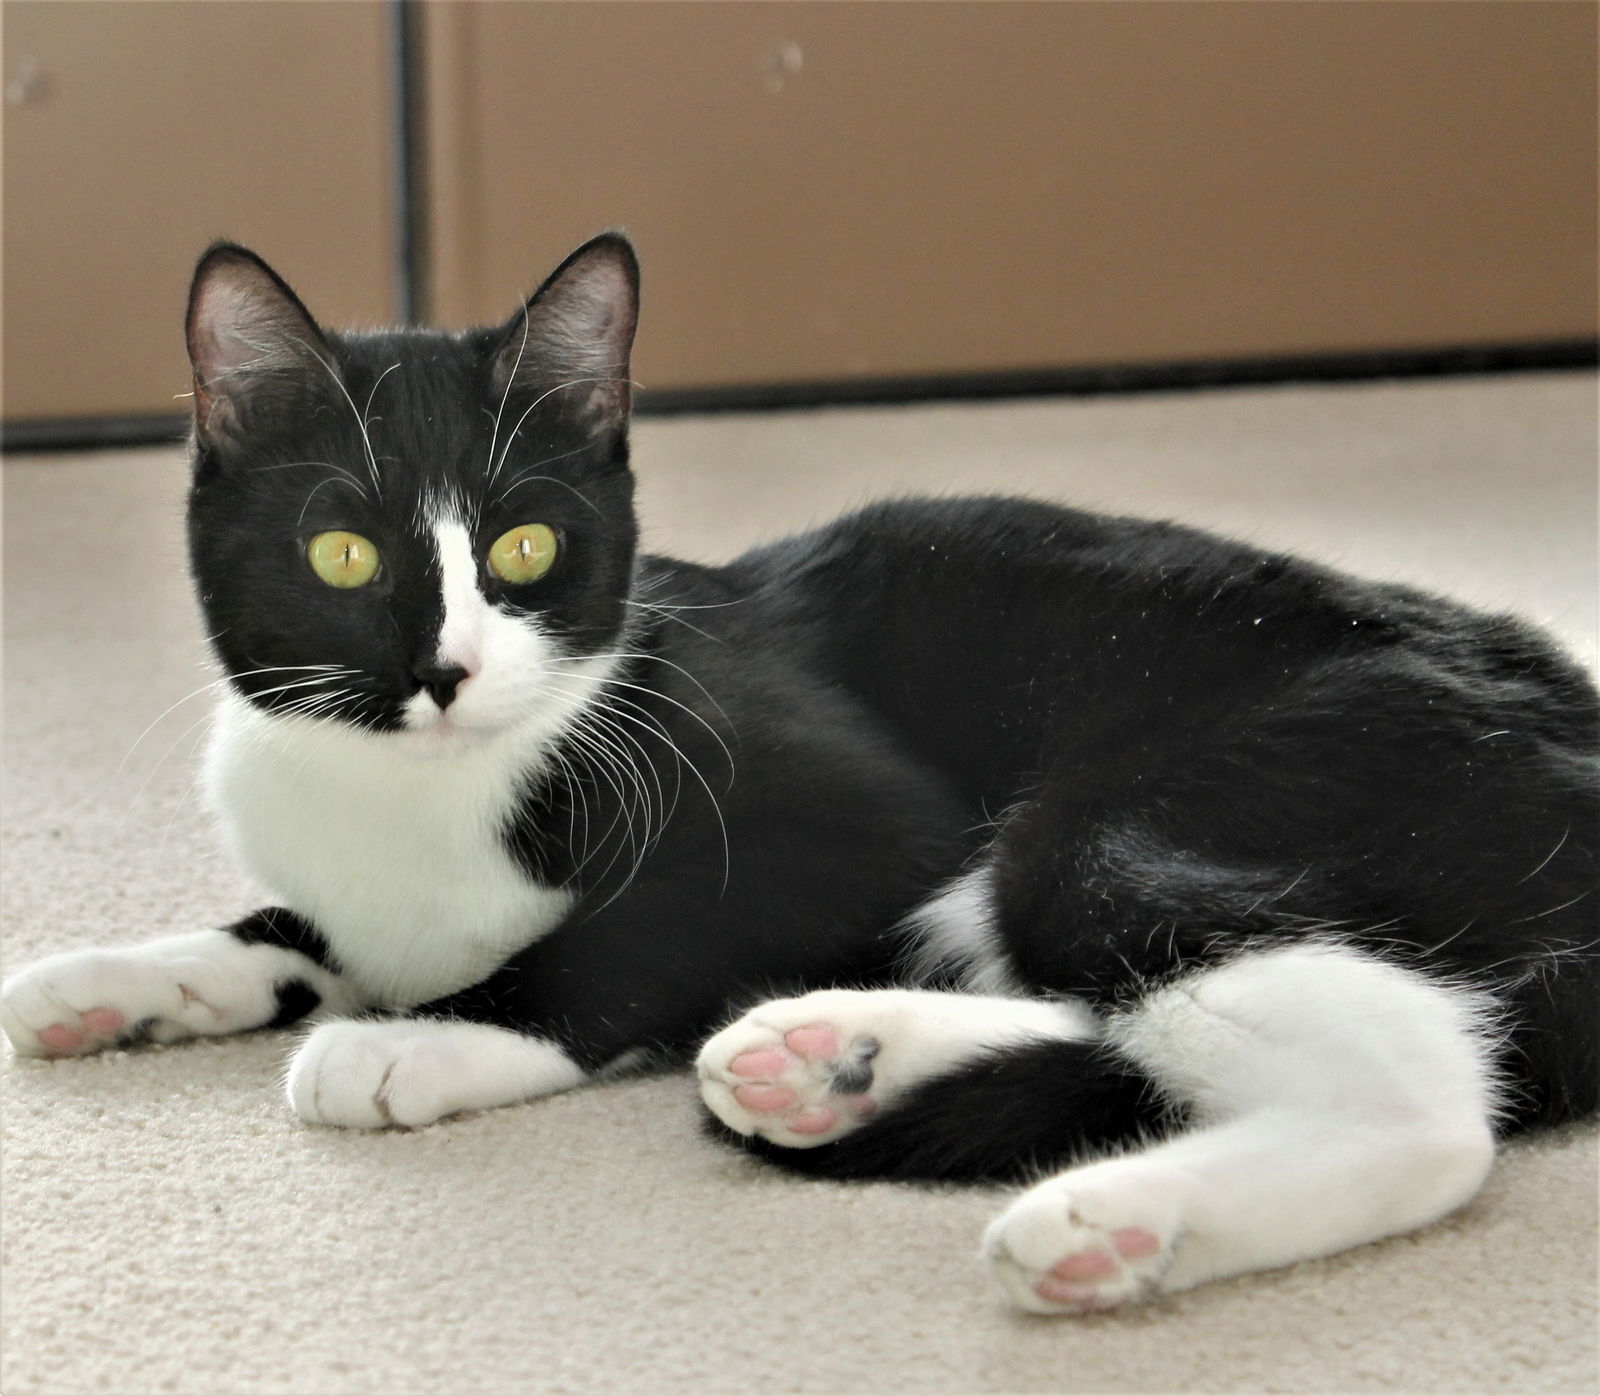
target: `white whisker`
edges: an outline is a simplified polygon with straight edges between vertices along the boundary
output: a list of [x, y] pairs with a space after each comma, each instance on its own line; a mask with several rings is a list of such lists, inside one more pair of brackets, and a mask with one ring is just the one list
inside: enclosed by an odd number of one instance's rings
[[529, 415], [547, 399], [555, 393], [574, 386], [589, 384], [624, 382], [629, 380], [615, 376], [572, 379], [555, 385], [542, 394], [525, 410], [508, 436], [505, 445], [501, 447], [499, 459], [494, 462], [487, 484], [492, 485], [497, 478], [511, 444]]
[[[366, 420], [357, 408], [342, 379], [334, 367], [304, 340], [296, 340], [304, 349], [324, 367], [355, 415], [365, 449], [375, 497], [381, 498], [382, 490], [377, 468], [377, 462], [368, 432]], [[390, 370], [385, 370], [385, 376]]]
[[500, 403], [495, 415], [487, 463], [490, 472], [485, 485], [492, 484], [497, 472], [494, 464], [495, 454], [502, 415], [519, 368], [527, 345], [530, 317], [529, 307], [525, 301], [523, 308], [523, 333], [517, 356], [506, 382]]

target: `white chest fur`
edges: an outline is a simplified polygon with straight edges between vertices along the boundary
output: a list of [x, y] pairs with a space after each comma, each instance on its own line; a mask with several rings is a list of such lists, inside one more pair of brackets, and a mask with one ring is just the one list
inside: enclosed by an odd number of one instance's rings
[[371, 1002], [406, 1007], [467, 986], [481, 979], [511, 953], [554, 928], [571, 907], [570, 893], [535, 881], [506, 851], [501, 834], [536, 752], [513, 735], [456, 750], [423, 751], [331, 724], [270, 719], [230, 696], [219, 714], [206, 769], [209, 791], [239, 862], [282, 903], [310, 919], [322, 933], [354, 988]]

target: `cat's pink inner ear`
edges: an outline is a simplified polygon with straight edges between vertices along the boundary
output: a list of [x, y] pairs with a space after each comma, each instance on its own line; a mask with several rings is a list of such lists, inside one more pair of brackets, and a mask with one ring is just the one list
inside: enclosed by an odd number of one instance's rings
[[626, 415], [630, 400], [629, 357], [637, 322], [637, 269], [631, 248], [622, 238], [607, 234], [578, 250], [557, 270], [506, 327], [495, 361], [495, 388], [557, 398], [556, 405], [601, 424]]
[[187, 324], [187, 343], [193, 372], [195, 420], [203, 435], [235, 421], [243, 402], [272, 382], [304, 378], [330, 359], [318, 328], [286, 287], [262, 264], [240, 251], [225, 247], [209, 254], [200, 264], [192, 286]]
[[238, 387], [237, 378], [246, 371], [254, 356], [243, 328], [250, 323], [248, 292], [226, 276], [218, 273], [196, 288], [196, 297], [190, 326], [189, 347], [194, 379], [195, 409], [203, 428], [212, 424], [218, 410], [228, 411], [230, 393]]

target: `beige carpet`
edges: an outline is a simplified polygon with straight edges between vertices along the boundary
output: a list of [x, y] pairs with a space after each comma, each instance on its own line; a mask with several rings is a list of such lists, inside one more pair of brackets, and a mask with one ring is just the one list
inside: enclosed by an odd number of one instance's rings
[[[994, 1192], [797, 1181], [701, 1141], [684, 1077], [625, 1082], [402, 1135], [309, 1130], [289, 1118], [276, 1085], [289, 1040], [274, 1034], [55, 1064], [11, 1063], [4, 1087], [4, 1393], [233, 1394], [237, 1393], [1570, 1391], [1596, 1389], [1596, 1136], [1589, 1130], [1513, 1147], [1479, 1200], [1426, 1233], [1205, 1289], [1137, 1311], [1076, 1320], [1031, 1319], [1005, 1310], [974, 1255]], [[649, 421], [636, 432], [650, 542], [707, 559], [891, 490], [1005, 489], [1190, 520], [1538, 617], [1594, 662], [1596, 585], [1596, 383], [1587, 373], [1447, 382]], [[205, 700], [180, 701], [208, 680], [181, 572], [182, 459], [168, 450], [9, 460], [4, 467], [6, 616], [5, 961], [211, 925], [251, 907], [255, 896], [217, 855], [191, 786]]]

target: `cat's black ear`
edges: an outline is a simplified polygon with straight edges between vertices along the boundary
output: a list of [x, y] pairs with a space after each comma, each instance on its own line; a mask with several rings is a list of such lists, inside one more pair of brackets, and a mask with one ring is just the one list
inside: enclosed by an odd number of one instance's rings
[[207, 250], [197, 265], [191, 285], [186, 322], [186, 338], [193, 372], [196, 431], [202, 440], [214, 441], [267, 413], [291, 407], [316, 395], [320, 378], [334, 374], [333, 357], [319, 328], [294, 293], [263, 260], [243, 247], [221, 241]]
[[631, 402], [629, 359], [638, 317], [639, 269], [632, 245], [622, 233], [608, 231], [575, 250], [501, 331], [493, 362], [494, 391], [544, 399], [585, 423], [597, 435], [615, 435], [625, 429]]

